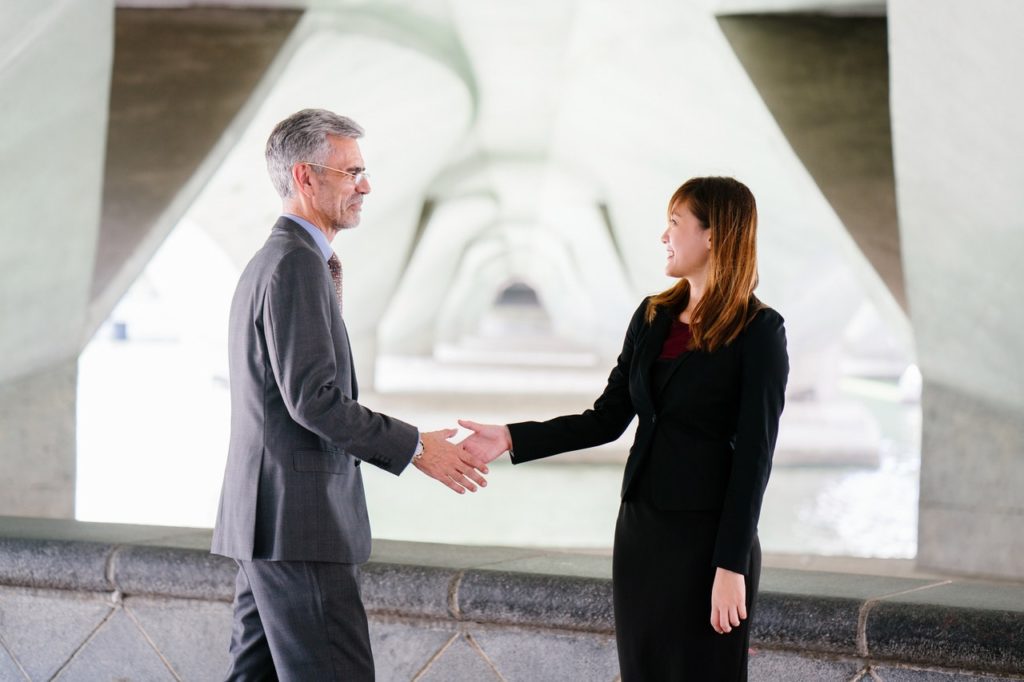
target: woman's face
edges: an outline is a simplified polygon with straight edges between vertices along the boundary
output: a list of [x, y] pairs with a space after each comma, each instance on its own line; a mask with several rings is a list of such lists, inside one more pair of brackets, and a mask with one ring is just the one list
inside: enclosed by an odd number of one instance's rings
[[667, 249], [666, 275], [676, 278], [691, 278], [702, 274], [706, 269], [709, 257], [711, 242], [711, 231], [705, 228], [689, 209], [685, 202], [680, 202], [670, 211], [667, 228], [660, 238]]

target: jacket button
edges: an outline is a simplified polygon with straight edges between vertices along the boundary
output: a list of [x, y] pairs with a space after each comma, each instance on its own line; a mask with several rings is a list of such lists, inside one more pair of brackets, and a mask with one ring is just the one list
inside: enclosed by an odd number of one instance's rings
[[652, 415], [651, 420], [652, 423], [656, 423], [657, 421], [657, 417], [656, 415]]

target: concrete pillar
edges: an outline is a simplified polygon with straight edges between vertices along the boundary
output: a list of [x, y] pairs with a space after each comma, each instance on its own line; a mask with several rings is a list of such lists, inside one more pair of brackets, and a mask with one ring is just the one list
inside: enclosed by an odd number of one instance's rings
[[34, 372], [30, 375], [0, 384], [0, 515], [17, 515], [41, 517], [73, 517], [76, 462], [76, 422], [77, 357]]
[[1020, 36], [1024, 29], [1024, 5], [1016, 0], [960, 0], [938, 4], [925, 0], [889, 0], [889, 17], [893, 137], [902, 248], [910, 311], [924, 383], [918, 563], [926, 569], [1024, 579], [1024, 495], [1024, 360], [1024, 320], [1018, 312], [1024, 280], [1021, 258], [1024, 254], [1024, 170], [1019, 153], [1024, 147], [1024, 91], [1018, 85], [1024, 65]]
[[113, 30], [112, 0], [68, 0], [50, 3], [13, 0], [0, 7], [0, 107], [4, 129], [0, 142], [0, 216], [0, 352], [0, 515], [72, 516], [74, 507], [75, 411], [76, 362], [84, 330], [99, 219]]

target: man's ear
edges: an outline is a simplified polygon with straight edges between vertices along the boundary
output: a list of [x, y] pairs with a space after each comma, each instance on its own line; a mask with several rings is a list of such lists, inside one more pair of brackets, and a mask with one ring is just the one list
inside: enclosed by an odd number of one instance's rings
[[295, 163], [291, 169], [291, 175], [294, 188], [298, 191], [303, 194], [309, 195], [312, 185], [310, 176], [311, 171], [308, 165], [303, 163]]

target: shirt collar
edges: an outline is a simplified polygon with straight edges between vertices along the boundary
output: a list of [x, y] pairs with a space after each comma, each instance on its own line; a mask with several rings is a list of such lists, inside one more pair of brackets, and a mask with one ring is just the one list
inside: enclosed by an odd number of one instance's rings
[[286, 213], [283, 216], [295, 222], [305, 229], [314, 239], [323, 256], [325, 261], [330, 259], [334, 252], [325, 234], [314, 225], [305, 219], [294, 214]]

